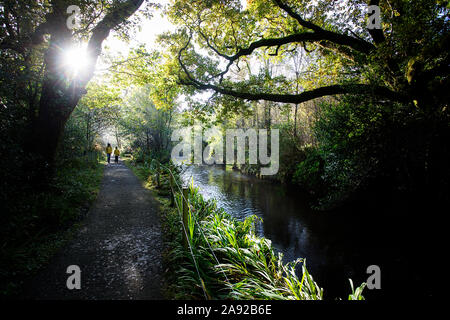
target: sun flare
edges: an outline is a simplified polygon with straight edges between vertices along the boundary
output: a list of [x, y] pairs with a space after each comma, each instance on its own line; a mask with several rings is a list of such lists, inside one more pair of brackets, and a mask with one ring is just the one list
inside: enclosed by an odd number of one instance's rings
[[85, 70], [88, 64], [88, 57], [85, 46], [78, 46], [65, 50], [63, 58], [63, 62], [64, 66], [70, 73], [74, 75]]

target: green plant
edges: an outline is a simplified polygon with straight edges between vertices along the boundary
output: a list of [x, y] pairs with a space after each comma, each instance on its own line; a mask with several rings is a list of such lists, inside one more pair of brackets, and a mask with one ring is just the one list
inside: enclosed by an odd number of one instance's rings
[[[251, 216], [242, 221], [236, 219], [217, 206], [215, 201], [206, 201], [191, 182], [188, 192], [189, 209], [186, 230], [188, 241], [188, 247], [183, 245], [184, 230], [182, 226], [182, 196], [180, 192], [176, 193], [175, 209], [169, 206], [170, 201], [164, 189], [169, 190], [169, 183], [164, 183], [157, 189], [154, 178], [155, 160], [149, 165], [135, 165], [130, 161], [125, 162], [142, 180], [147, 182], [146, 186], [156, 191], [155, 195], [161, 204], [161, 218], [166, 250], [164, 254], [167, 271], [166, 276], [169, 284], [166, 293], [168, 298], [183, 299], [242, 299], [321, 300], [323, 296], [323, 291], [308, 272], [305, 259], [298, 259], [292, 262], [284, 263], [282, 254], [275, 251], [270, 240], [256, 235], [256, 224], [262, 221], [256, 216]], [[169, 174], [165, 165], [161, 167], [162, 181], [169, 181]], [[171, 167], [176, 183], [181, 184], [178, 169]], [[298, 264], [301, 264], [302, 273], [300, 279], [296, 271]], [[361, 297], [363, 286], [356, 289]], [[179, 190], [175, 184], [175, 190]]]
[[305, 189], [319, 196], [324, 194], [324, 183], [322, 177], [324, 173], [324, 160], [321, 155], [318, 149], [309, 147], [311, 148], [305, 148], [306, 159], [298, 164], [295, 172], [293, 176], [293, 182], [301, 186]]
[[87, 206], [95, 199], [98, 192], [103, 172], [104, 165], [96, 162], [87, 162], [85, 158], [73, 158], [69, 161], [60, 162], [55, 176], [51, 181], [51, 187], [42, 191], [36, 191], [27, 186], [21, 186], [21, 192], [9, 198], [9, 202], [4, 215], [1, 226], [0, 271], [0, 295], [6, 296], [19, 295], [24, 279], [34, 274], [43, 267], [71, 235], [77, 224], [87, 211]]
[[[255, 230], [255, 224], [259, 218], [252, 216], [242, 221], [237, 220], [216, 206], [215, 201], [205, 201], [196, 188], [191, 185], [189, 189], [189, 199], [190, 207], [188, 223], [188, 239], [192, 255], [181, 245], [181, 237], [174, 239], [179, 242], [172, 242], [173, 249], [170, 255], [171, 264], [181, 266], [174, 271], [177, 282], [175, 291], [178, 298], [200, 298], [205, 297], [215, 299], [246, 299], [319, 300], [323, 299], [323, 289], [319, 287], [307, 270], [305, 260], [301, 259], [288, 263], [283, 263], [282, 254], [275, 252], [270, 240], [256, 235]], [[302, 279], [298, 278], [295, 270], [298, 263], [302, 263]], [[183, 202], [179, 194], [177, 200], [178, 206]]]
[[363, 296], [362, 297], [362, 292], [366, 285], [366, 283], [363, 283], [360, 287], [356, 288], [356, 290], [354, 289], [353, 282], [350, 278], [349, 280], [352, 292], [349, 296], [348, 299], [349, 300], [365, 300]]

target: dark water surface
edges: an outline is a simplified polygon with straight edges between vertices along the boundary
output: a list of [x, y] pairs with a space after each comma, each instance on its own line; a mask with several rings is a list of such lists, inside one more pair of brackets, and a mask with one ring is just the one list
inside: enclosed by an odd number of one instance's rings
[[357, 284], [367, 279], [366, 269], [371, 263], [368, 259], [367, 250], [372, 251], [371, 247], [366, 246], [354, 231], [356, 227], [338, 219], [330, 213], [325, 213], [312, 210], [306, 195], [300, 191], [275, 183], [244, 175], [238, 172], [217, 167], [205, 166], [192, 166], [187, 168], [182, 175], [184, 182], [189, 184], [192, 180], [205, 199], [216, 199], [218, 206], [240, 220], [251, 215], [257, 215], [263, 219], [263, 223], [259, 227], [259, 233], [272, 241], [273, 246], [279, 251], [283, 253], [285, 262], [294, 260], [298, 258], [307, 258], [307, 268], [324, 291], [325, 298], [332, 299], [339, 297], [345, 300], [350, 292], [348, 278], [352, 278]]

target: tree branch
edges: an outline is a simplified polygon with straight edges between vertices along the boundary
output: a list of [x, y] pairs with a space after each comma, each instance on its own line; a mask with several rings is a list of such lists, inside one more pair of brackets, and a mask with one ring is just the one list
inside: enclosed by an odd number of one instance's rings
[[182, 53], [188, 46], [191, 40], [190, 37], [188, 43], [178, 52], [178, 61], [188, 80], [180, 78], [180, 84], [185, 85], [192, 86], [200, 90], [212, 90], [218, 93], [235, 97], [241, 99], [253, 101], [257, 101], [262, 100], [283, 103], [287, 103], [298, 104], [318, 98], [331, 95], [346, 94], [352, 93], [355, 94], [369, 94], [387, 98], [393, 101], [406, 101], [407, 99], [398, 93], [391, 90], [385, 87], [379, 86], [375, 86], [368, 84], [331, 85], [322, 87], [297, 94], [283, 94], [261, 93], [256, 93], [236, 91], [232, 89], [223, 87], [213, 84], [203, 83], [193, 78], [186, 66], [184, 64], [181, 57]]
[[[73, 99], [77, 101], [84, 90], [83, 90], [94, 74], [96, 64], [102, 50], [103, 41], [108, 37], [111, 31], [125, 21], [138, 10], [144, 1], [145, 0], [129, 0], [119, 5], [113, 10], [107, 14], [105, 16], [94, 28], [87, 47], [89, 58], [90, 58], [85, 72], [81, 73], [79, 77], [75, 79], [68, 90], [74, 93]], [[80, 93], [77, 89], [82, 89]]]
[[[249, 47], [240, 49], [232, 57], [221, 53], [209, 43], [209, 41], [206, 42], [209, 48], [210, 48], [220, 56], [231, 62], [235, 61], [241, 57], [252, 54], [256, 49], [264, 47], [279, 47], [286, 44], [295, 43], [312, 42], [329, 41], [336, 44], [348, 46], [352, 48], [356, 45], [355, 41], [360, 41], [350, 37], [342, 37], [339, 35], [331, 32], [329, 33], [305, 32], [301, 33], [298, 33], [279, 38], [272, 38], [264, 39], [251, 43]], [[367, 48], [362, 48], [357, 45], [358, 49], [357, 51], [368, 53]]]
[[405, 101], [405, 98], [385, 87], [379, 86], [374, 86], [366, 84], [338, 85], [334, 85], [326, 86], [296, 94], [282, 94], [260, 93], [240, 92], [232, 89], [221, 87], [211, 84], [206, 84], [198, 82], [187, 81], [180, 79], [180, 84], [193, 86], [200, 90], [212, 90], [218, 93], [235, 97], [236, 98], [252, 101], [257, 101], [262, 100], [283, 103], [287, 103], [298, 104], [326, 96], [344, 94], [364, 94], [373, 95], [385, 98], [395, 101]]
[[305, 20], [297, 13], [290, 7], [281, 0], [274, 0], [277, 6], [284, 10], [287, 14], [293, 18], [302, 26], [308, 29], [312, 30], [316, 33], [322, 35], [324, 38], [321, 40], [328, 40], [334, 43], [348, 46], [354, 49], [363, 53], [368, 53], [375, 48], [371, 43], [359, 38], [350, 37], [350, 36], [333, 32], [326, 30], [315, 24]]

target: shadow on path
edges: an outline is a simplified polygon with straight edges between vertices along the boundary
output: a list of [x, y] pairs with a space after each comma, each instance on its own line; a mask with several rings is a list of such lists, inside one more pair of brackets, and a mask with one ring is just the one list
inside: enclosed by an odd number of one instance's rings
[[[144, 188], [136, 176], [121, 162], [117, 164], [110, 164], [106, 166], [101, 188], [98, 196], [76, 236], [50, 263], [32, 282], [25, 298], [39, 299], [163, 299], [161, 291], [163, 278], [162, 273], [162, 238], [157, 206], [148, 190]], [[67, 279], [70, 275], [65, 272], [70, 265], [78, 265], [81, 270], [81, 290], [68, 290], [66, 284]]]

